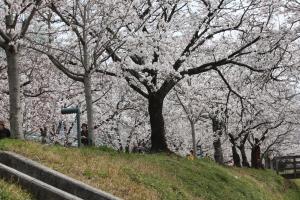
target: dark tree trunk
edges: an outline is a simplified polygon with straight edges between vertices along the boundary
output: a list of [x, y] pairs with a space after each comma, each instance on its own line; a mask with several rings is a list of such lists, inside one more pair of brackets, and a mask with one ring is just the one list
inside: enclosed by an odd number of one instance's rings
[[238, 153], [235, 145], [232, 145], [232, 150], [233, 158], [234, 166], [239, 167], [243, 166], [241, 165], [241, 161], [240, 157]]
[[222, 128], [223, 123], [216, 118], [218, 117], [212, 117], [212, 122], [214, 137], [213, 145], [214, 149], [214, 157], [215, 161], [219, 164], [224, 164], [223, 152], [222, 148], [221, 137], [223, 133], [222, 130], [223, 126]]
[[256, 144], [252, 147], [251, 152], [251, 166], [254, 168], [261, 168], [260, 150], [260, 146], [257, 144]]
[[236, 139], [230, 132], [228, 135], [230, 139], [229, 141], [231, 142], [232, 146], [232, 152], [233, 162], [234, 166], [239, 167], [243, 166], [241, 164], [241, 160], [239, 155], [237, 151], [236, 143]]
[[245, 152], [245, 147], [246, 146], [243, 145], [239, 146], [239, 149], [241, 153], [242, 159], [242, 163], [243, 167], [250, 167], [250, 165], [247, 159], [246, 150]]
[[167, 152], [171, 151], [168, 148], [165, 136], [165, 128], [163, 115], [162, 110], [163, 112], [163, 102], [164, 98], [158, 95], [150, 95], [149, 98], [149, 105], [148, 109], [150, 117], [151, 133], [151, 152]]
[[214, 140], [213, 144], [215, 152], [214, 153], [214, 157], [215, 161], [219, 164], [224, 164], [223, 152], [222, 149], [221, 140], [220, 138], [216, 138], [218, 139]]

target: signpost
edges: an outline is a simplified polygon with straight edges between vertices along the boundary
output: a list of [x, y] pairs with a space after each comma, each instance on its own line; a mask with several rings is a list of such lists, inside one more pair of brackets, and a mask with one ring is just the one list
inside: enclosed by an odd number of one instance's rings
[[62, 108], [61, 110], [61, 114], [76, 114], [77, 126], [77, 133], [78, 147], [82, 146], [81, 145], [81, 140], [80, 125], [80, 110], [78, 106], [74, 108]]

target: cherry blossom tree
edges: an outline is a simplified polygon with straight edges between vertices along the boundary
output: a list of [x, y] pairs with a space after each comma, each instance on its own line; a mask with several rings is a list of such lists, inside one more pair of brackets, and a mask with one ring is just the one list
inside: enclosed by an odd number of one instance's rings
[[282, 148], [286, 144], [291, 144], [298, 128], [298, 114], [299, 72], [298, 13], [299, 3], [295, 1], [275, 1], [249, 0], [245, 1], [203, 0], [198, 1], [180, 0], [170, 0], [154, 1], [149, 0], [111, 1], [50, 0], [46, 1], [24, 1], [2, 0], [0, 4], [0, 45], [3, 50], [0, 51], [0, 90], [1, 94], [0, 105], [5, 109], [0, 114], [0, 118], [7, 118], [11, 113], [11, 126], [14, 135], [20, 137], [22, 122], [27, 132], [36, 132], [41, 129], [56, 132], [62, 119], [72, 124], [73, 117], [60, 116], [61, 106], [80, 106], [83, 118], [87, 118], [91, 142], [100, 145], [108, 145], [123, 151], [130, 151], [142, 146], [151, 149], [152, 152], [173, 151], [183, 154], [192, 147], [195, 153], [198, 143], [221, 164], [226, 163], [232, 153], [235, 166], [250, 166], [249, 152], [253, 145], [254, 138], [259, 138], [264, 158], [277, 148]]
[[165, 98], [178, 82], [186, 76], [198, 75], [211, 70], [216, 70], [229, 64], [252, 71], [271, 70], [270, 66], [254, 66], [250, 58], [259, 56], [254, 49], [260, 48], [266, 50], [267, 46], [275, 46], [281, 34], [272, 34], [269, 23], [272, 16], [273, 4], [262, 1], [248, 1], [244, 3], [237, 1], [163, 1], [159, 2], [149, 1], [141, 1], [135, 5], [136, 13], [139, 19], [127, 25], [127, 36], [124, 44], [118, 52], [106, 49], [112, 56], [113, 61], [118, 62], [125, 78], [131, 88], [148, 100], [148, 110], [150, 116], [152, 151], [168, 151], [167, 142], [165, 136], [165, 124], [163, 116], [163, 104]]
[[0, 3], [0, 46], [4, 51], [6, 56], [7, 64], [7, 69], [9, 88], [10, 121], [11, 130], [13, 137], [23, 138], [22, 123], [22, 115], [20, 94], [20, 78], [19, 80], [20, 65], [19, 54], [22, 48], [22, 42], [26, 34], [31, 23], [33, 18], [42, 2], [42, 0], [28, 0], [24, 1], [10, 0], [1, 0]]
[[[50, 1], [48, 8], [45, 13], [40, 15], [41, 19], [45, 21], [44, 26], [41, 31], [36, 34], [45, 34], [49, 39], [39, 40], [30, 39], [32, 48], [48, 56], [52, 63], [68, 77], [76, 81], [83, 83], [84, 89], [85, 99], [87, 114], [87, 120], [90, 144], [94, 144], [94, 129], [95, 125], [94, 118], [93, 100], [92, 95], [93, 85], [92, 74], [96, 71], [101, 71], [98, 67], [110, 57], [105, 50], [113, 44], [119, 45], [118, 32], [125, 24], [124, 22], [129, 15], [128, 13], [132, 3], [124, 1], [89, 1], [72, 0], [68, 1]], [[112, 30], [116, 31], [112, 34]]]

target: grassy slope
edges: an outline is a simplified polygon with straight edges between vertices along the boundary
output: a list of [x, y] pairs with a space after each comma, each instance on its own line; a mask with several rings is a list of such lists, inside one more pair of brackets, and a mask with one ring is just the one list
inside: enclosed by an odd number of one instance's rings
[[205, 200], [222, 199], [228, 200], [233, 199], [241, 200], [246, 199], [264, 200], [262, 199], [279, 200], [300, 200], [300, 186], [292, 182], [285, 180], [271, 171], [265, 170], [241, 169], [218, 166], [214, 162], [207, 160], [199, 160], [191, 161], [174, 155], [170, 156], [159, 154], [151, 155], [119, 153], [109, 149], [103, 148], [84, 148], [80, 149], [59, 147], [60, 146], [43, 146], [36, 143], [13, 140], [0, 140], [0, 149], [13, 151], [19, 153], [44, 164], [56, 170], [120, 197], [131, 200], [138, 199], [201, 199]]
[[24, 191], [18, 186], [14, 184], [10, 183], [7, 182], [0, 179], [0, 200], [29, 200], [33, 199], [29, 194]]

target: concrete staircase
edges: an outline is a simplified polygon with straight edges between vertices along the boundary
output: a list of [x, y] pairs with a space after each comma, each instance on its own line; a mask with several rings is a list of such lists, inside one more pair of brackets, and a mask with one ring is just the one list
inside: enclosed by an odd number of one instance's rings
[[0, 151], [0, 177], [10, 181], [16, 182], [20, 185], [25, 189], [32, 193], [38, 200], [119, 200], [121, 199], [112, 195], [92, 187], [58, 172], [44, 166], [40, 164], [17, 154], [10, 152]]

